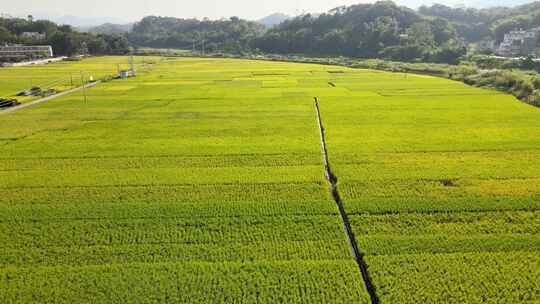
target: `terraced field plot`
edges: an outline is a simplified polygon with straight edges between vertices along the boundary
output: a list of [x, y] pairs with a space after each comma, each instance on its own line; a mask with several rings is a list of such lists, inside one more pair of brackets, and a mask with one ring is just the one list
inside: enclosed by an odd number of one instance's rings
[[[0, 262], [0, 297], [10, 302], [101, 302], [259, 303], [369, 302], [355, 260], [351, 256], [337, 211], [326, 190], [312, 100], [303, 98], [283, 98], [290, 88], [280, 86], [275, 76], [251, 76], [255, 73], [273, 73], [274, 69], [287, 70], [292, 80], [310, 75], [310, 69], [325, 69], [315, 66], [268, 64], [249, 62], [186, 59], [161, 63], [151, 72], [130, 80], [106, 83], [89, 90], [89, 102], [85, 104], [77, 94], [1, 117], [2, 124], [12, 126], [1, 130], [0, 180], [3, 194], [0, 199], [0, 243], [2, 247]], [[262, 88], [261, 82], [274, 88]]]
[[135, 79], [105, 83], [89, 90], [89, 101], [84, 103], [79, 93], [0, 117], [0, 123], [11, 127], [0, 129], [0, 266], [0, 297], [10, 302], [70, 302], [295, 303], [367, 303], [371, 302], [342, 228], [343, 224], [324, 178], [318, 127], [315, 119], [314, 96], [319, 100], [332, 167], [339, 180], [338, 186], [380, 303], [511, 303], [540, 301], [540, 250], [539, 183], [540, 111], [494, 91], [480, 90], [437, 78], [313, 65], [210, 59], [159, 60], [151, 72], [143, 72]]

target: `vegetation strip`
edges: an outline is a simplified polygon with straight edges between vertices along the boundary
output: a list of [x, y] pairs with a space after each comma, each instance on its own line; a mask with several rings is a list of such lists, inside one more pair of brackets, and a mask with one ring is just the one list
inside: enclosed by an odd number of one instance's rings
[[324, 129], [317, 97], [314, 97], [318, 125], [320, 133], [320, 139], [321, 143], [324, 167], [325, 167], [325, 175], [330, 185], [330, 191], [337, 205], [349, 244], [354, 258], [359, 266], [364, 283], [371, 299], [371, 304], [378, 304], [379, 300], [373, 283], [369, 274], [367, 265], [358, 246], [347, 214], [343, 205], [343, 202], [339, 194], [337, 183], [337, 178], [333, 173], [330, 167], [328, 156], [328, 151], [326, 145]]

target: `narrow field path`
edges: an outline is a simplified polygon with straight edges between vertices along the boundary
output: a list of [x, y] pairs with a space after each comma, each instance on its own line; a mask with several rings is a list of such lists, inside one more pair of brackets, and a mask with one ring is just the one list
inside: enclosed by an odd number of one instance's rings
[[351, 252], [358, 265], [364, 282], [371, 299], [371, 304], [378, 304], [379, 300], [374, 286], [368, 271], [366, 263], [356, 241], [350, 222], [339, 193], [337, 184], [338, 180], [334, 173], [331, 170], [325, 138], [325, 131], [321, 116], [320, 108], [318, 103], [318, 99], [316, 96], [314, 100], [316, 111], [318, 125], [320, 133], [320, 137], [325, 175], [330, 186], [329, 190], [331, 193], [338, 208], [345, 232], [347, 238], [350, 246]]
[[80, 91], [80, 90], [90, 88], [100, 83], [101, 83], [101, 81], [97, 81], [95, 82], [89, 83], [82, 86], [78, 87], [56, 94], [35, 100], [31, 102], [26, 103], [0, 111], [0, 115], [11, 113], [21, 109], [29, 107], [60, 97], [73, 93]]

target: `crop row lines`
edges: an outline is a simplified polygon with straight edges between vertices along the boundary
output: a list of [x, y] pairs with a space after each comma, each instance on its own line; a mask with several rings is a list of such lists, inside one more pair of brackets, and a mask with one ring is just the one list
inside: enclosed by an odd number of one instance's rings
[[213, 183], [181, 183], [159, 184], [120, 184], [98, 185], [86, 185], [64, 186], [60, 185], [52, 186], [28, 186], [22, 187], [18, 186], [8, 187], [0, 187], [0, 190], [13, 190], [36, 189], [67, 189], [74, 188], [72, 189], [81, 188], [115, 188], [134, 187], [132, 188], [141, 187], [179, 187], [202, 186], [227, 186], [248, 185], [261, 185], [259, 186], [268, 185], [307, 185], [305, 184], [314, 185], [312, 184], [322, 185], [322, 182], [316, 181], [311, 182], [293, 181], [287, 181], [286, 183], [276, 182], [263, 182], [259, 183], [253, 182], [239, 182], [231, 183], [233, 182]]

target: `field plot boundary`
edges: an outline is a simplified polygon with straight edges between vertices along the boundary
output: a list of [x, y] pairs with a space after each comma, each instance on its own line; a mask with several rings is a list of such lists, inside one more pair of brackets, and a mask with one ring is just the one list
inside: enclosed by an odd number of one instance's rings
[[90, 88], [97, 85], [98, 84], [102, 82], [100, 81], [94, 81], [96, 82], [89, 83], [63, 92], [46, 97], [30, 102], [26, 103], [1, 111], [0, 110], [0, 115], [7, 114], [14, 112], [21, 109], [29, 107], [60, 97], [73, 93], [77, 92], [81, 90]]
[[366, 288], [369, 294], [372, 304], [379, 304], [379, 299], [376, 293], [375, 287], [368, 271], [368, 267], [359, 248], [351, 226], [348, 215], [345, 210], [344, 206], [337, 187], [337, 178], [331, 170], [325, 138], [325, 132], [317, 97], [315, 97], [314, 101], [321, 144], [325, 175], [327, 180], [330, 185], [330, 191], [339, 211], [341, 219], [343, 223], [345, 233], [347, 237], [353, 257], [358, 265]]

